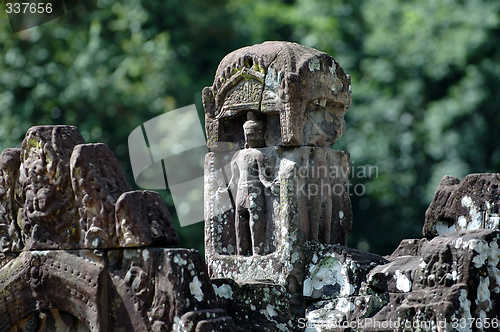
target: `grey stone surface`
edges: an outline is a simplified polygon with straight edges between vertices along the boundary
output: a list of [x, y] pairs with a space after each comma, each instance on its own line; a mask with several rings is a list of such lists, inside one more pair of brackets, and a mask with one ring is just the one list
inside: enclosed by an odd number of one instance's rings
[[[351, 288], [350, 292], [344, 291], [347, 287], [338, 288], [337, 295], [328, 300], [321, 300], [306, 309], [306, 317], [311, 324], [319, 326], [326, 321], [330, 321], [330, 326], [320, 331], [341, 331], [341, 326], [354, 326], [354, 331], [418, 331], [422, 330], [449, 331], [473, 331], [477, 330], [492, 331], [497, 329], [490, 326], [492, 322], [498, 322], [500, 299], [500, 252], [498, 248], [500, 237], [500, 230], [471, 230], [451, 233], [428, 240], [404, 240], [393, 255], [389, 256], [385, 265], [381, 262], [366, 272], [359, 288]], [[344, 286], [349, 265], [338, 264], [329, 270], [336, 273], [336, 282]], [[490, 327], [476, 328], [476, 324], [483, 324], [489, 321]], [[368, 259], [368, 255], [361, 255], [364, 259]]]

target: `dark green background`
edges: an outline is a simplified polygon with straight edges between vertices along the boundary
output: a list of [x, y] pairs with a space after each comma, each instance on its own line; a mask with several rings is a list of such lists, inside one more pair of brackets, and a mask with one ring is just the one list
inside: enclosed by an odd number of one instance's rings
[[[131, 131], [144, 122], [166, 111], [196, 103], [201, 116], [201, 89], [211, 84], [217, 65], [224, 55], [235, 49], [267, 40], [295, 41], [331, 54], [352, 77], [353, 104], [346, 116], [347, 132], [334, 148], [350, 150], [353, 166], [372, 165], [378, 166], [378, 177], [352, 179], [366, 186], [366, 195], [352, 198], [354, 213], [354, 225], [349, 245], [382, 254], [390, 253], [403, 238], [421, 237], [425, 210], [441, 177], [446, 174], [462, 177], [471, 172], [496, 172], [500, 165], [500, 0], [342, 1], [319, 0], [275, 1], [253, 0], [233, 1], [215, 0], [151, 1], [125, 0], [119, 1], [82, 1], [65, 16], [35, 28], [13, 34], [4, 7], [0, 11], [0, 148], [18, 147], [29, 126], [43, 124], [70, 124], [78, 126], [87, 142], [104, 142], [114, 150], [126, 171], [130, 174], [127, 139]], [[178, 228], [183, 246], [203, 249], [203, 224]]]

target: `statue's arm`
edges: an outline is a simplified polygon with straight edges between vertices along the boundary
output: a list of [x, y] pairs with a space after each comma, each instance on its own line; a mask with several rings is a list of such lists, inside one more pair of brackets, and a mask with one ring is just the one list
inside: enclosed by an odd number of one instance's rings
[[259, 178], [262, 183], [265, 187], [270, 189], [273, 194], [278, 194], [279, 192], [279, 181], [277, 176], [275, 176], [272, 180], [268, 180], [268, 177], [266, 173], [267, 166], [264, 162], [264, 158], [259, 158], [258, 162], [259, 170]]

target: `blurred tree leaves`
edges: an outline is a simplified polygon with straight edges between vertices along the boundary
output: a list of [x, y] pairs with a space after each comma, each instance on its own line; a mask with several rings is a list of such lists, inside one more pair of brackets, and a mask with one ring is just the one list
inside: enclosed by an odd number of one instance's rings
[[[32, 125], [61, 123], [77, 125], [88, 142], [102, 141], [111, 146], [130, 175], [126, 141], [131, 131], [142, 123], [165, 111], [195, 103], [201, 116], [201, 88], [211, 84], [216, 67], [224, 55], [237, 48], [267, 40], [291, 40], [330, 53], [352, 77], [353, 103], [346, 117], [347, 132], [334, 148], [349, 149], [353, 166], [374, 165], [378, 166], [378, 177], [366, 178], [353, 176], [353, 183], [365, 185], [366, 195], [353, 197], [354, 226], [349, 245], [385, 254], [391, 252], [402, 238], [420, 237], [425, 210], [441, 177], [447, 173], [460, 177], [472, 172], [496, 172], [500, 166], [500, 90], [500, 2], [495, 0], [383, 1], [278, 0], [204, 1], [199, 0], [139, 1], [92, 0], [80, 3], [65, 16], [36, 28], [12, 34], [5, 12], [0, 15], [0, 46], [3, 52], [0, 58], [0, 149], [18, 146], [26, 130]], [[202, 248], [202, 223], [179, 229], [184, 246]]]

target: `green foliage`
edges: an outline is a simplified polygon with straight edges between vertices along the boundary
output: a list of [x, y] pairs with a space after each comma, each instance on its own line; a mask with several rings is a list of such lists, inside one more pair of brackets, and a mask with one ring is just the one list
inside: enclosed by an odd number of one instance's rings
[[[196, 103], [201, 117], [201, 88], [211, 84], [218, 63], [225, 54], [237, 48], [267, 40], [290, 40], [331, 53], [352, 78], [353, 104], [347, 114], [347, 132], [334, 148], [349, 149], [353, 166], [374, 165], [378, 167], [378, 177], [366, 178], [354, 177], [352, 182], [364, 184], [367, 193], [361, 197], [353, 196], [354, 226], [349, 245], [385, 254], [391, 252], [402, 238], [420, 237], [425, 210], [441, 177], [447, 173], [460, 177], [472, 172], [494, 172], [500, 168], [500, 114], [497, 109], [500, 104], [500, 50], [500, 2], [493, 0], [406, 1], [402, 0], [356, 1], [305, 0], [179, 1], [94, 0], [81, 2], [65, 16], [36, 28], [13, 34], [4, 11], [0, 15], [0, 105], [0, 149], [19, 145], [26, 130], [34, 124], [76, 124], [88, 142], [102, 141], [112, 147], [129, 175], [130, 169], [126, 142], [130, 132], [142, 123], [168, 110]], [[202, 223], [179, 229], [184, 246], [202, 248]], [[173, 205], [165, 191], [167, 202]]]

